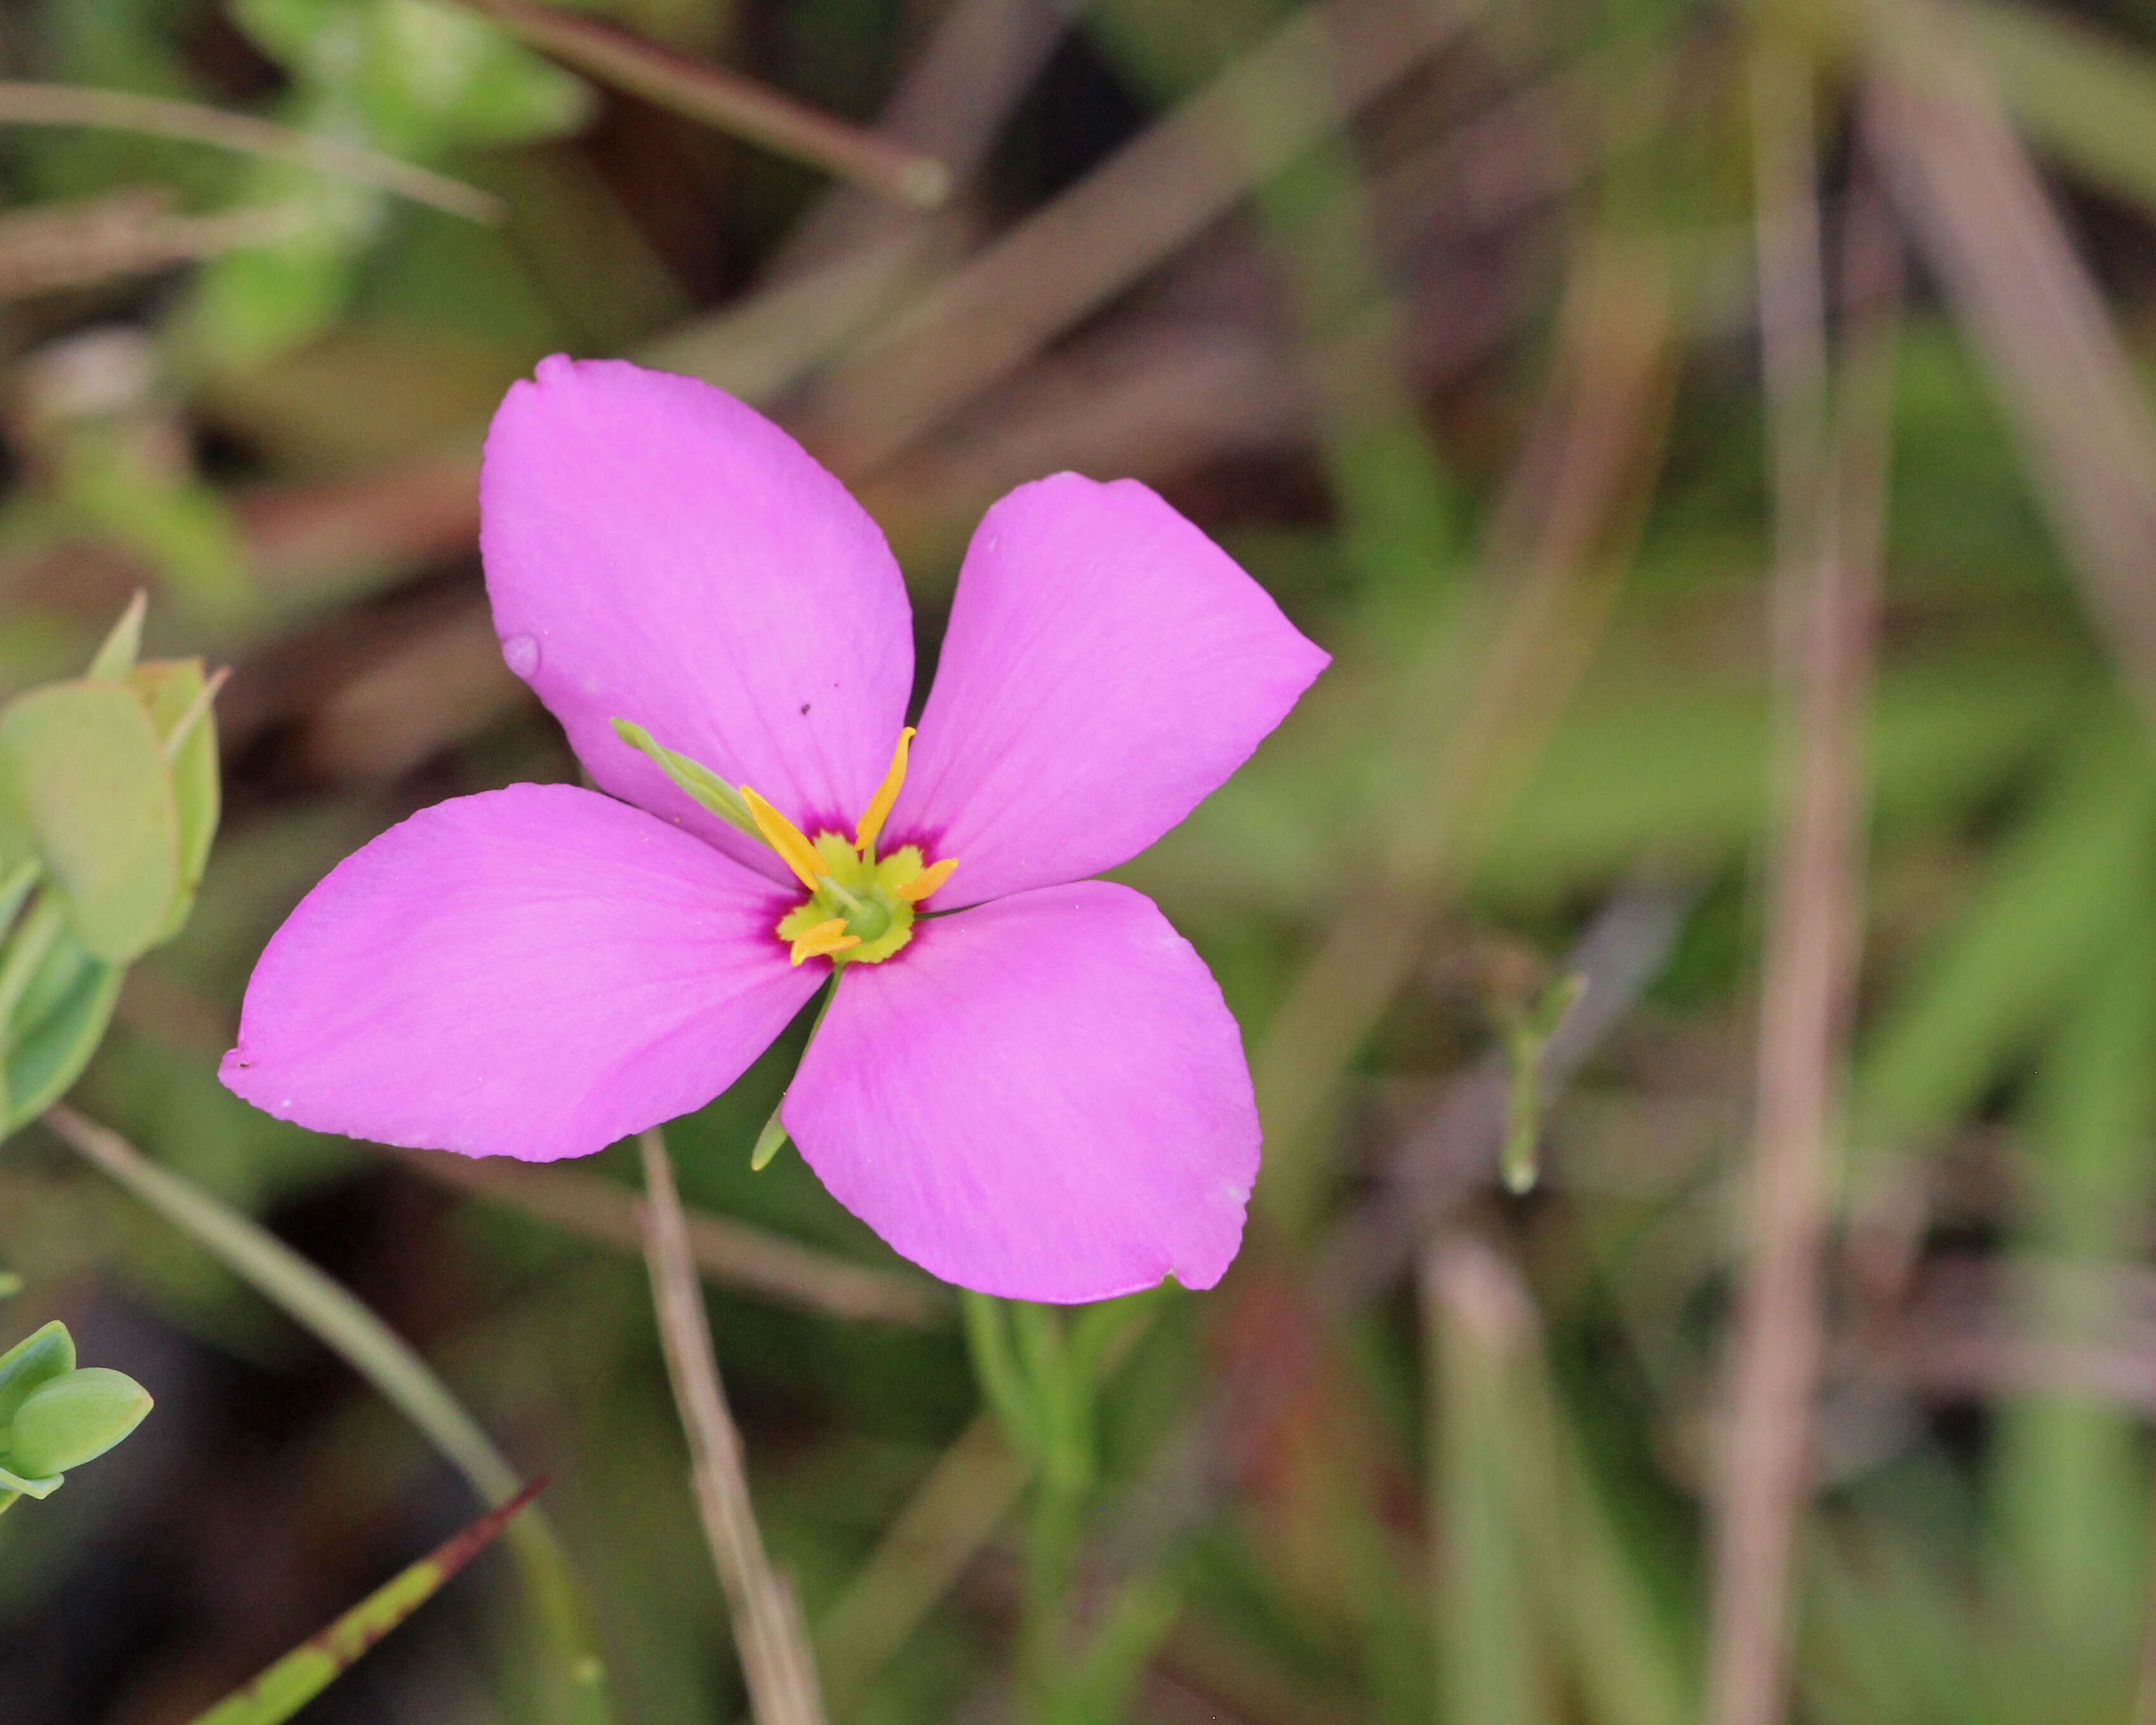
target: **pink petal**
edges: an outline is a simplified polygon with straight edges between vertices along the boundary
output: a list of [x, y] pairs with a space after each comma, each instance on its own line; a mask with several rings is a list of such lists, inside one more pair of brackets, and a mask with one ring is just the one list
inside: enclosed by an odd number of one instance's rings
[[748, 783], [805, 830], [850, 830], [887, 768], [911, 688], [911, 613], [898, 569], [876, 525], [836, 481], [783, 430], [744, 404], [702, 382], [615, 361], [574, 362], [557, 356], [508, 392], [488, 435], [481, 483], [482, 548], [504, 657], [562, 722], [598, 785], [690, 827], [775, 880], [787, 876], [773, 853], [706, 813], [610, 729], [617, 716], [644, 725], [661, 744], [696, 758], [732, 783]]
[[965, 559], [933, 690], [921, 720], [906, 784], [890, 822], [891, 843], [920, 841], [930, 858], [957, 857], [959, 867], [939, 906], [972, 904], [1089, 875], [1126, 860], [1175, 825], [1245, 761], [1329, 661], [1224, 553], [1142, 484], [1128, 479], [1103, 485], [1067, 472], [1014, 489], [983, 517]]
[[1169, 1273], [1194, 1289], [1214, 1285], [1235, 1254], [1259, 1160], [1260, 1129], [1238, 1027], [1204, 964], [1146, 897], [1118, 884], [1090, 882], [1036, 891], [916, 925], [913, 944], [889, 963], [848, 966], [783, 1105], [786, 1128], [830, 1191], [900, 1252], [947, 1280], [1004, 1296], [1065, 1303], [1101, 1300], [1156, 1285]]
[[696, 839], [639, 811], [575, 786], [521, 785], [425, 808], [344, 861], [308, 895], [265, 948], [247, 991], [238, 1043], [219, 1071], [228, 1088], [281, 1120], [387, 1143], [545, 1161], [593, 1152], [629, 1134], [696, 1109], [729, 1085], [770, 1043], [814, 990], [821, 965], [791, 969], [772, 929], [787, 906], [781, 893]]

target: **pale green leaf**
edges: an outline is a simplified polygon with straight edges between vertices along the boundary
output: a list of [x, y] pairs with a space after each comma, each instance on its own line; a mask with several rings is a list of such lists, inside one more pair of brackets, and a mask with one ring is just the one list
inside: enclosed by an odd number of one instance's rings
[[0, 714], [0, 803], [28, 832], [66, 902], [70, 924], [92, 956], [116, 963], [133, 958], [155, 941], [169, 919], [181, 878], [179, 823], [171, 774], [150, 714], [127, 684], [83, 680], [49, 685], [19, 698]]

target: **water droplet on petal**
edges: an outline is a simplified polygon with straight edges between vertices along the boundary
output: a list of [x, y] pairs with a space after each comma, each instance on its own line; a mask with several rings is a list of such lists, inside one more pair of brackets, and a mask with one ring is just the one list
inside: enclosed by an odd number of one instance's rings
[[529, 679], [539, 668], [541, 655], [540, 645], [534, 636], [526, 634], [518, 634], [503, 638], [501, 647], [503, 657], [509, 669], [518, 677]]

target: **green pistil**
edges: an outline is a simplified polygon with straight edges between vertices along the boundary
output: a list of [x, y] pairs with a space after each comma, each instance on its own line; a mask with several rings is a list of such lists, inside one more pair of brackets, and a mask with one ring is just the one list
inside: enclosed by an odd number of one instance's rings
[[813, 843], [826, 869], [818, 890], [778, 923], [777, 933], [788, 942], [829, 920], [839, 919], [861, 944], [832, 955], [833, 963], [879, 962], [895, 955], [910, 941], [916, 910], [897, 890], [920, 875], [923, 861], [918, 847], [907, 845], [876, 862], [867, 861], [843, 836], [824, 832]]

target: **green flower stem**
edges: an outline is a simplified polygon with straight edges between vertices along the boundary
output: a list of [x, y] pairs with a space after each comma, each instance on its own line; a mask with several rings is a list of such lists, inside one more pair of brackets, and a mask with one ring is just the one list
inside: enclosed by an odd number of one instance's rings
[[[419, 1356], [348, 1291], [248, 1218], [144, 1156], [116, 1134], [63, 1105], [54, 1105], [42, 1118], [70, 1146], [188, 1236], [341, 1357], [407, 1418], [466, 1479], [491, 1508], [508, 1502], [522, 1487], [518, 1474]], [[613, 1717], [605, 1672], [566, 1552], [550, 1521], [536, 1507], [514, 1521], [503, 1537], [518, 1561], [542, 1634], [562, 1666], [553, 1712], [567, 1725], [610, 1725]]]
[[966, 1325], [976, 1376], [1015, 1450], [1034, 1465], [1035, 1477], [1026, 1518], [1019, 1668], [1029, 1715], [1039, 1725], [1078, 1725], [1101, 1714], [1100, 1698], [1127, 1686], [1127, 1669], [1171, 1619], [1179, 1589], [1158, 1578], [1142, 1578], [1117, 1602], [1107, 1630], [1090, 1651], [1075, 1645], [1070, 1625], [1072, 1592], [1098, 1482], [1096, 1428], [1100, 1397], [1107, 1374], [1152, 1315], [1153, 1301], [1142, 1298], [1109, 1302], [1074, 1312], [968, 1292], [963, 1300]]

